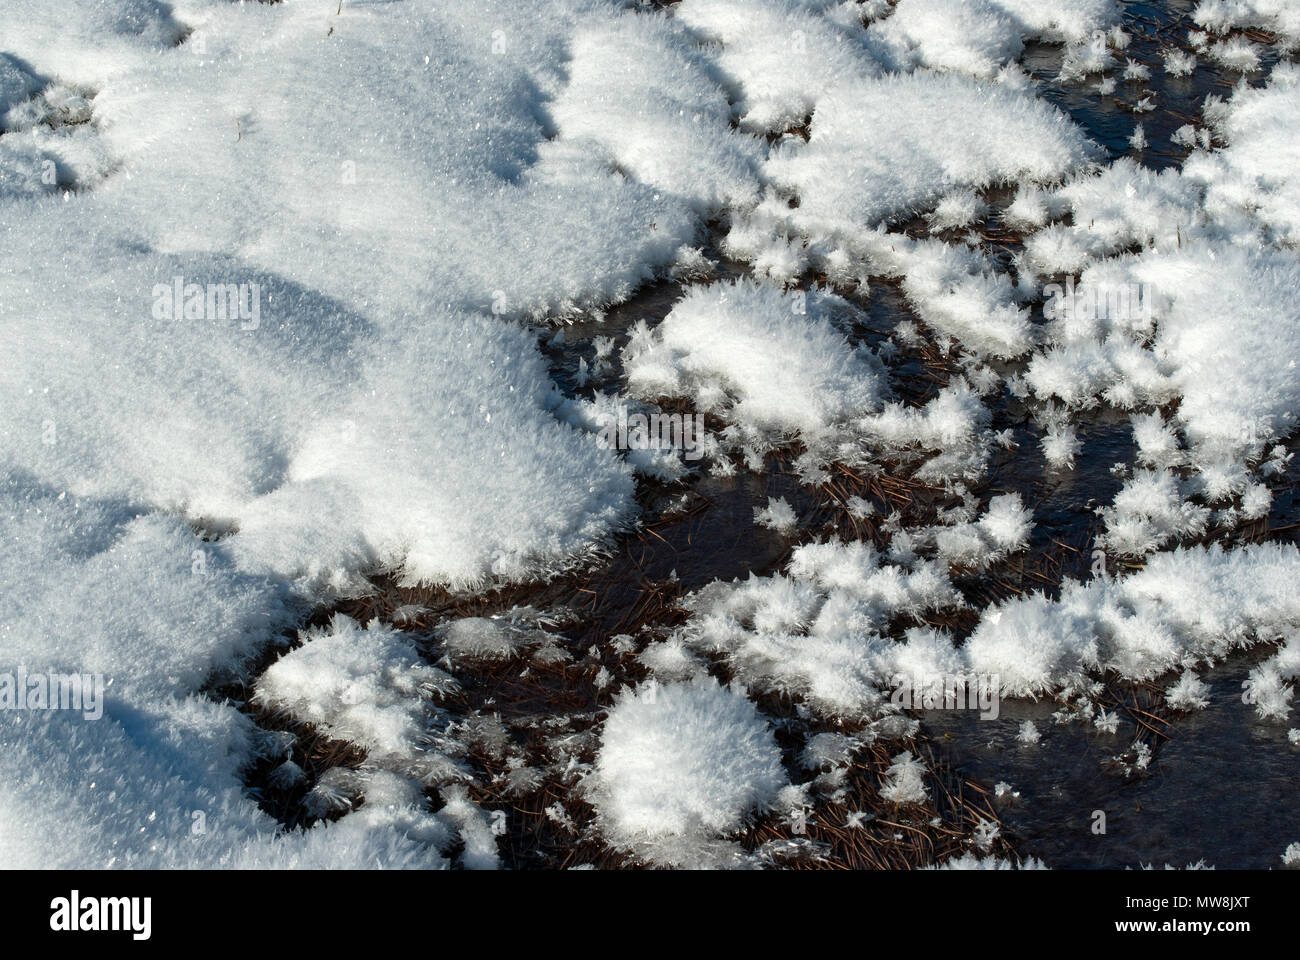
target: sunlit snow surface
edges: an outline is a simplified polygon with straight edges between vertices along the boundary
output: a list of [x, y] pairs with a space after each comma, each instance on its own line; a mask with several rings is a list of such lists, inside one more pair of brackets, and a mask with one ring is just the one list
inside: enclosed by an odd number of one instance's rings
[[[1107, 734], [1106, 681], [1158, 682], [1171, 708], [1195, 711], [1211, 697], [1197, 673], [1258, 645], [1245, 687], [1259, 723], [1287, 729], [1300, 662], [1300, 557], [1283, 518], [1300, 394], [1300, 70], [1300, 19], [1285, 0], [1169, 2], [1183, 20], [1154, 68], [1133, 60], [1133, 5], [1109, 0], [687, 0], [666, 6], [595, 0], [435, 3], [3, 0], [0, 42], [0, 340], [0, 864], [7, 866], [499, 866], [500, 813], [477, 801], [484, 755], [507, 797], [552, 778], [591, 812], [585, 825], [558, 801], [544, 816], [590, 846], [661, 865], [746, 866], [773, 862], [743, 831], [845, 794], [854, 751], [898, 741], [872, 790], [902, 808], [937, 802], [935, 780], [889, 700], [896, 679], [995, 674], [1006, 698], [1057, 698]], [[320, 613], [389, 586], [469, 598], [591, 570], [651, 514], [647, 491], [761, 474], [772, 451], [793, 451], [790, 488], [757, 502], [753, 522], [781, 547], [747, 564], [749, 580], [690, 574], [669, 624], [602, 638], [635, 672], [590, 668], [589, 727], [544, 717], [557, 748], [545, 770], [528, 764], [491, 711], [457, 709], [467, 671], [508, 663], [520, 677], [593, 657], [565, 646], [563, 610], [421, 619], [403, 606], [383, 623]], [[1001, 474], [1032, 439], [1045, 477], [1096, 467], [1089, 430], [1106, 415], [1126, 463], [1074, 497], [1098, 513], [1084, 570], [1011, 598], [973, 587], [1060, 532], [1052, 497], [1023, 498]], [[925, 523], [840, 493], [845, 523], [811, 536], [799, 492], [901, 472], [949, 498]], [[620, 417], [671, 410], [709, 417], [699, 451], [611, 449], [602, 432]], [[102, 676], [102, 717], [15, 703], [18, 671]], [[306, 780], [269, 721], [364, 751], [365, 763]], [[1210, 71], [1229, 79], [1169, 131], [1159, 82]], [[655, 320], [601, 332], [605, 310], [670, 281], [680, 287]], [[983, 821], [948, 867], [1010, 867], [996, 824]], [[250, 769], [299, 799], [309, 828], [288, 828], [247, 783]], [[1124, 104], [1124, 130], [1096, 132], [1078, 121], [1084, 92]], [[922, 392], [898, 355], [927, 350], [944, 362], [944, 382]], [[1044, 315], [1050, 285], [1066, 282], [1083, 309]], [[1039, 726], [1011, 724], [1021, 752], [1041, 748]], [[1125, 778], [1151, 759], [1114, 747]]]

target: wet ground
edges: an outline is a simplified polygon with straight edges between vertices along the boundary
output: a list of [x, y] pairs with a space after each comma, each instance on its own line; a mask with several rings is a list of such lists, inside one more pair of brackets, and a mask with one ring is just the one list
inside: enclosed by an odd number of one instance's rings
[[[1203, 676], [1212, 689], [1211, 706], [1200, 713], [1148, 719], [1144, 728], [1128, 715], [1116, 734], [1099, 733], [1090, 723], [1055, 723], [1056, 704], [1007, 703], [999, 720], [981, 721], [966, 712], [924, 714], [922, 727], [936, 741], [938, 754], [955, 770], [989, 786], [1006, 781], [1015, 790], [994, 803], [1019, 852], [1065, 868], [1205, 863], [1222, 867], [1266, 868], [1280, 865], [1279, 853], [1295, 830], [1290, 808], [1300, 779], [1300, 749], [1288, 743], [1285, 724], [1261, 723], [1241, 697], [1243, 678], [1265, 652], [1238, 656]], [[1161, 68], [1165, 50], [1193, 50], [1187, 38], [1192, 0], [1127, 4], [1124, 26], [1133, 39], [1122, 55], [1151, 67], [1149, 79], [1118, 83], [1113, 95], [1098, 92], [1096, 76], [1085, 83], [1060, 83], [1061, 46], [1030, 44], [1021, 63], [1042, 85], [1041, 94], [1070, 114], [1114, 158], [1127, 155], [1154, 169], [1180, 165], [1190, 151], [1169, 139], [1177, 128], [1199, 119], [1206, 96], [1227, 97], [1240, 81], [1261, 86], [1279, 55], [1275, 46], [1261, 46], [1262, 68], [1246, 75], [1215, 68], [1202, 55], [1190, 77], [1171, 77]], [[1078, 426], [1083, 453], [1072, 470], [1047, 470], [1037, 447], [1040, 434], [1023, 405], [1007, 399], [995, 409], [993, 429], [1013, 428], [1019, 447], [998, 453], [980, 496], [1018, 490], [1035, 510], [1034, 553], [1055, 558], [1043, 568], [1053, 577], [1088, 577], [1098, 506], [1109, 503], [1123, 482], [1111, 467], [1131, 462], [1134, 449], [1128, 417], [1105, 409], [1084, 414]], [[783, 539], [751, 525], [752, 510], [773, 496], [785, 496], [801, 508], [801, 527], [814, 527], [815, 501], [776, 465], [764, 475], [743, 474], [732, 480], [703, 479], [691, 489], [711, 504], [692, 524], [693, 543], [649, 551], [646, 574], [661, 578], [670, 563], [688, 590], [711, 580], [772, 571], [784, 556]], [[665, 285], [616, 310], [598, 325], [573, 329], [556, 359], [557, 373], [572, 368], [590, 336], [613, 336], [620, 342], [631, 323], [644, 319], [653, 324], [671, 308], [676, 285]], [[895, 288], [877, 283], [864, 303], [863, 341], [875, 344], [912, 315]], [[1298, 484], [1294, 472], [1277, 484], [1270, 522], [1243, 531], [1241, 539], [1295, 539]], [[919, 403], [941, 385], [913, 365], [894, 368], [896, 387], [913, 390]], [[1112, 758], [1128, 751], [1135, 738], [1154, 747], [1148, 768], [1130, 773]], [[1150, 690], [1116, 691], [1116, 700], [1164, 712]], [[1033, 718], [1043, 737], [1034, 747], [1016, 742], [1019, 724]], [[1008, 260], [1015, 242], [991, 244], [985, 249], [998, 260]], [[1128, 142], [1140, 121], [1150, 145], [1137, 151]], [[1158, 109], [1135, 114], [1133, 105], [1153, 92]], [[1009, 191], [991, 191], [986, 195], [995, 211], [1010, 200]], [[723, 277], [745, 272], [739, 264], [724, 264]], [[996, 211], [985, 230], [996, 236], [1000, 225]], [[919, 234], [925, 227], [919, 220], [903, 228]], [[1266, 44], [1271, 38], [1251, 31], [1249, 39]]]
[[[1186, 865], [1200, 861], [1222, 868], [1269, 868], [1281, 866], [1280, 851], [1296, 837], [1291, 809], [1300, 781], [1300, 749], [1287, 742], [1287, 724], [1259, 722], [1252, 707], [1242, 702], [1242, 680], [1266, 652], [1240, 655], [1201, 676], [1212, 688], [1208, 709], [1151, 723], [1158, 735], [1125, 720], [1117, 735], [1102, 734], [1084, 723], [1055, 724], [1055, 705], [1005, 704], [1002, 720], [982, 722], [961, 714], [932, 714], [924, 721], [954, 767], [979, 780], [1009, 782], [1021, 795], [997, 803], [1005, 825], [1018, 836], [1020, 850], [1061, 868]], [[1164, 3], [1125, 3], [1125, 27], [1133, 37], [1127, 56], [1151, 67], [1151, 78], [1137, 83], [1120, 81], [1113, 97], [1100, 95], [1094, 85], [1054, 84], [1061, 60], [1059, 47], [1036, 45], [1025, 51], [1024, 68], [1046, 84], [1042, 94], [1070, 114], [1113, 158], [1128, 154], [1154, 170], [1180, 165], [1190, 151], [1169, 141], [1175, 129], [1198, 121], [1206, 96], [1227, 97], [1239, 82], [1262, 86], [1279, 55], [1269, 36], [1251, 30], [1246, 36], [1261, 45], [1261, 70], [1244, 75], [1212, 66], [1203, 55], [1190, 77], [1171, 77], [1160, 68], [1163, 50], [1192, 50], [1186, 36], [1193, 0], [1170, 0]], [[1118, 487], [1109, 466], [1129, 459], [1131, 437], [1126, 422], [1108, 423], [1097, 417], [1079, 432], [1085, 448], [1076, 469], [1039, 507], [1035, 518], [1068, 536], [1089, 524], [1088, 503], [1106, 503]], [[1294, 470], [1277, 485], [1268, 528], [1248, 531], [1248, 539], [1295, 539], [1298, 479]], [[1127, 774], [1110, 759], [1126, 750], [1136, 736], [1154, 746], [1153, 759], [1147, 770]], [[1035, 746], [1015, 742], [1019, 721], [1033, 717], [1043, 737]], [[1142, 122], [1150, 146], [1134, 151], [1128, 141], [1137, 122]], [[1135, 115], [1131, 105], [1154, 90], [1158, 109]], [[1106, 814], [1106, 832], [1096, 832], [1098, 810]], [[1022, 464], [1008, 471], [1017, 481], [1025, 476]]]
[[[1005, 702], [998, 720], [981, 721], [966, 713], [930, 713], [923, 724], [939, 745], [938, 754], [963, 773], [985, 783], [1008, 783], [1018, 795], [1007, 794], [994, 801], [1005, 828], [1015, 835], [1020, 852], [1037, 856], [1055, 868], [1135, 867], [1148, 864], [1183, 867], [1200, 862], [1220, 868], [1261, 869], [1281, 867], [1281, 851], [1296, 838], [1293, 808], [1300, 776], [1300, 749], [1288, 743], [1285, 724], [1259, 722], [1252, 707], [1242, 702], [1242, 682], [1251, 666], [1264, 658], [1262, 652], [1240, 656], [1200, 676], [1210, 686], [1209, 705], [1202, 712], [1145, 720], [1158, 735], [1125, 717], [1116, 734], [1102, 733], [1086, 722], [1057, 724], [1052, 717], [1058, 705]], [[1148, 768], [1135, 770], [1131, 752], [1118, 763], [1113, 758], [1127, 752], [1136, 737], [1154, 747]], [[1036, 745], [1016, 741], [1019, 723], [1032, 718], [1042, 737]], [[1131, 702], [1135, 693], [1121, 688], [1115, 692]]]

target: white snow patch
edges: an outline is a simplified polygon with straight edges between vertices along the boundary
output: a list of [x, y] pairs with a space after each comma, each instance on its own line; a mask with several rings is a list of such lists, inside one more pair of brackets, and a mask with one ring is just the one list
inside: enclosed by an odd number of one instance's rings
[[748, 699], [708, 677], [685, 683], [665, 684], [622, 693], [611, 709], [603, 729], [599, 754], [588, 784], [605, 836], [613, 846], [637, 851], [653, 859], [671, 862], [688, 853], [695, 841], [736, 832], [753, 814], [771, 809], [788, 780], [781, 763], [780, 752], [767, 722]]
[[[1125, 678], [1150, 679], [1176, 668], [1218, 661], [1232, 651], [1288, 635], [1300, 625], [1300, 600], [1289, 586], [1300, 573], [1300, 552], [1292, 545], [1266, 543], [1225, 551], [1218, 547], [1180, 549], [1150, 556], [1144, 568], [1118, 580], [1065, 581], [1059, 601], [1051, 601], [1039, 594], [1006, 602], [987, 609], [963, 649], [968, 668], [979, 674], [1000, 675], [1004, 695], [1024, 697], [1050, 693], [1081, 682], [1088, 671], [1114, 670]], [[1283, 649], [1276, 669], [1261, 675], [1261, 682], [1280, 695], [1295, 656]]]
[[424, 661], [408, 635], [374, 621], [364, 627], [340, 613], [324, 628], [303, 633], [303, 645], [274, 662], [259, 678], [254, 698], [268, 707], [288, 713], [296, 719], [314, 725], [334, 739], [346, 740], [366, 749], [372, 759], [416, 760], [435, 710], [431, 702], [435, 696], [452, 692], [459, 686], [452, 677]]
[[642, 398], [691, 396], [700, 412], [714, 412], [757, 433], [799, 433], [810, 439], [878, 407], [881, 397], [880, 373], [867, 354], [854, 350], [832, 320], [850, 308], [842, 298], [818, 291], [784, 292], [770, 285], [744, 280], [690, 289], [656, 329], [637, 329], [623, 353], [630, 392]]
[[799, 207], [789, 212], [792, 225], [810, 238], [853, 238], [881, 222], [921, 210], [950, 191], [1018, 180], [1051, 181], [1091, 158], [1095, 150], [1077, 126], [1055, 108], [1027, 92], [980, 84], [965, 77], [920, 73], [849, 82], [828, 92], [818, 103], [808, 143], [789, 139], [775, 146], [765, 171], [775, 184], [799, 197]]

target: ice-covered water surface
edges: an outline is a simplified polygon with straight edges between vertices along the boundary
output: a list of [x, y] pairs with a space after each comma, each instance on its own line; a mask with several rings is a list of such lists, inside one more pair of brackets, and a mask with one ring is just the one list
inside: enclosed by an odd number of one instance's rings
[[[683, 0], [665, 15], [611, 3], [340, 6], [303, 0], [271, 8], [195, 0], [172, 5], [34, 4], [0, 49], [4, 224], [0, 316], [18, 359], [4, 373], [5, 670], [106, 677], [102, 720], [35, 706], [4, 714], [4, 822], [36, 825], [0, 843], [12, 864], [449, 865], [622, 863], [900, 865], [1015, 851], [1064, 866], [1207, 858], [1224, 866], [1267, 863], [1264, 849], [1214, 845], [1218, 821], [1163, 806], [1157, 778], [1188, 785], [1209, 743], [1225, 779], [1288, 777], [1285, 713], [1296, 666], [1289, 647], [1245, 678], [1241, 649], [1295, 629], [1293, 553], [1187, 554], [1171, 568], [1148, 558], [1184, 542], [1293, 540], [1297, 313], [1279, 294], [1294, 287], [1295, 182], [1273, 158], [1294, 143], [1295, 82], [1283, 52], [1294, 26], [1268, 4], [1061, 2], [1052, 18], [1032, 3]], [[1063, 696], [1072, 726], [1009, 699], [999, 721], [890, 715], [891, 680], [970, 671], [999, 673], [1008, 693]], [[1250, 680], [1252, 727], [1174, 717], [1171, 708], [1226, 698], [1223, 676]], [[1080, 823], [1136, 796], [1147, 816], [1071, 840]], [[1043, 316], [1048, 284], [1065, 283], [1094, 309]], [[1192, 599], [1169, 586], [1189, 577], [1207, 581]], [[1228, 656], [1224, 673], [1207, 674], [1197, 658]], [[1236, 739], [1261, 738], [1266, 750], [1221, 750]], [[1212, 597], [1199, 618], [1168, 611]], [[1105, 790], [1082, 785], [1106, 760]], [[1096, 311], [1117, 286], [1122, 310]]]

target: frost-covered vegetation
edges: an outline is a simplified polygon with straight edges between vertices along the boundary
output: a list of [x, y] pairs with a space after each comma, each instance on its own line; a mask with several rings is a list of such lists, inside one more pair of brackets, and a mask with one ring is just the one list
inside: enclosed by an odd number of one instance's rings
[[[735, 0], [404, 3], [7, 0], [0, 48], [0, 632], [0, 816], [0, 865], [117, 867], [880, 866], [1040, 868], [998, 819], [1020, 791], [978, 788], [935, 757], [917, 711], [955, 679], [1011, 701], [1046, 701], [1106, 739], [1135, 715], [1111, 684], [1146, 690], [1153, 723], [1216, 706], [1206, 672], [1251, 655], [1243, 691], [1262, 730], [1288, 730], [1300, 668], [1300, 574], [1293, 457], [1300, 400], [1300, 12], [1288, 0], [1201, 0], [1157, 36], [1111, 0]], [[26, 697], [25, 678], [48, 673], [103, 678], [102, 718]], [[1116, 111], [1126, 128], [1110, 140], [1045, 95], [1049, 86]], [[1139, 782], [1161, 757], [1143, 733], [1108, 749], [1118, 776]], [[1041, 715], [1003, 719], [1016, 750], [1050, 759], [1051, 725]], [[1209, 74], [1231, 79], [1176, 115], [1167, 101]]]

